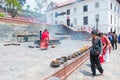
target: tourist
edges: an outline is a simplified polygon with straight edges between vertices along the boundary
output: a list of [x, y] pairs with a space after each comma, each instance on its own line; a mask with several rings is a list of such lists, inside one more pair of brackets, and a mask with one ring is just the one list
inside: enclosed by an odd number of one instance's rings
[[113, 34], [113, 49], [117, 49], [117, 44], [118, 38], [116, 33], [114, 31]]
[[119, 33], [118, 39], [118, 43], [120, 43], [120, 35]]
[[114, 36], [113, 32], [111, 33], [112, 39], [112, 47], [114, 50]]
[[96, 67], [98, 69], [101, 74], [103, 74], [103, 70], [99, 60], [99, 56], [101, 56], [102, 48], [102, 44], [100, 38], [98, 37], [98, 33], [96, 31], [92, 31], [91, 33], [92, 39], [92, 46], [90, 50], [90, 61], [91, 65], [92, 77], [96, 76]]
[[103, 32], [102, 34], [101, 32], [99, 36], [101, 37], [103, 47], [102, 48], [102, 55], [100, 57], [100, 63], [104, 63], [105, 61], [104, 57], [106, 54], [106, 52], [108, 48], [108, 42], [106, 38], [107, 38], [104, 34], [103, 36]]
[[95, 25], [93, 28], [92, 26], [92, 31], [96, 31]]
[[116, 49], [117, 49], [117, 43], [118, 39], [117, 41], [118, 37], [117, 39], [117, 33], [116, 35], [114, 31], [112, 34], [112, 40], [113, 38], [112, 43], [113, 50]]
[[48, 49], [49, 43], [49, 31], [48, 33], [47, 29], [45, 29], [42, 34], [40, 45], [40, 49], [44, 50], [47, 49]]
[[108, 33], [108, 38], [110, 41], [112, 45], [112, 41], [113, 41], [111, 33]]
[[106, 52], [106, 54], [104, 56], [105, 62], [109, 62], [109, 56], [111, 52], [111, 48], [112, 46], [110, 41], [108, 37], [106, 36], [108, 35], [104, 35], [105, 39], [107, 40], [108, 46]]

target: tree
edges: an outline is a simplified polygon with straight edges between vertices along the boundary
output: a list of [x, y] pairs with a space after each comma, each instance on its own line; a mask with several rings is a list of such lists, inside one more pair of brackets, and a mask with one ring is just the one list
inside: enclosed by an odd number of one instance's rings
[[46, 7], [47, 4], [49, 0], [35, 0], [35, 1], [40, 13], [41, 13], [42, 8]]
[[15, 18], [17, 14], [17, 11], [22, 9], [22, 3], [19, 2], [22, 1], [27, 1], [25, 0], [5, 0], [6, 2], [6, 6], [8, 7], [8, 11], [11, 15], [12, 18]]
[[16, 0], [6, 0], [6, 5], [7, 3], [8, 8], [13, 9], [21, 9], [21, 4]]
[[23, 6], [26, 2], [26, 0], [18, 0], [19, 3]]

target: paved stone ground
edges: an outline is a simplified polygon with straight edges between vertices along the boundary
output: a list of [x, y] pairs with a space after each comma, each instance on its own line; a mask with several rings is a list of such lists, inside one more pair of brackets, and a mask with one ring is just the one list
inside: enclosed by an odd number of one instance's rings
[[43, 78], [51, 74], [57, 70], [63, 67], [62, 64], [60, 68], [54, 69], [50, 67], [50, 62], [54, 59], [64, 56], [66, 56], [72, 54], [72, 53], [77, 51], [81, 48], [86, 45], [90, 45], [92, 43], [87, 41], [71, 40], [65, 40], [61, 42], [63, 43], [55, 46], [57, 47], [55, 48], [50, 48], [47, 50], [43, 51], [38, 48], [34, 48], [32, 49], [27, 47], [30, 45], [34, 45], [32, 41], [32, 44], [31, 42], [25, 43], [21, 43], [21, 46], [3, 46], [3, 43], [0, 43], [0, 80], [43, 80]]
[[102, 68], [103, 66], [104, 71], [104, 75], [103, 76], [99, 75], [100, 74], [97, 70], [97, 73], [98, 75], [96, 77], [92, 78], [91, 75], [90, 63], [89, 60], [77, 70], [69, 77], [68, 76], [67, 80], [120, 80], [120, 45], [119, 43], [118, 48], [117, 50], [112, 50], [112, 53], [110, 55], [110, 62], [106, 63], [103, 63]]

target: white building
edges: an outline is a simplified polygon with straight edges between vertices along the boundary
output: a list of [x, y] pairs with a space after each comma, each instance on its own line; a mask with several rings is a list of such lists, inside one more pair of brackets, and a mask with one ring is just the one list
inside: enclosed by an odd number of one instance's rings
[[6, 7], [5, 6], [5, 0], [0, 0], [0, 8]]
[[98, 20], [98, 28], [100, 31], [107, 32], [111, 30], [114, 31], [115, 29], [117, 33], [120, 33], [120, 0], [68, 0], [68, 1], [61, 3], [59, 3], [51, 2], [48, 7], [46, 13], [47, 19], [47, 23], [50, 24], [54, 24], [52, 25], [59, 24], [65, 24], [74, 28], [75, 29], [80, 29], [82, 27], [86, 27], [86, 28], [90, 27], [92, 28], [97, 26], [97, 21], [95, 20]]

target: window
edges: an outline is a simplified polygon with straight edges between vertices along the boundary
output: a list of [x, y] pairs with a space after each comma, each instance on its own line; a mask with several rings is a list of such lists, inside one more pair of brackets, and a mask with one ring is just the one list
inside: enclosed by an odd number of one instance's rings
[[77, 18], [74, 18], [74, 24], [77, 25]]
[[95, 4], [95, 8], [99, 8], [99, 2], [96, 2]]
[[110, 7], [112, 11], [112, 2], [110, 6]]
[[51, 13], [51, 17], [53, 18], [53, 13]]
[[118, 10], [118, 16], [119, 14], [119, 8]]
[[89, 11], [88, 10], [88, 5], [84, 5], [86, 6], [83, 6], [83, 12]]
[[114, 8], [114, 12], [116, 12], [116, 5]]
[[111, 16], [111, 25], [112, 23], [112, 14]]
[[55, 11], [55, 17], [59, 16], [58, 15], [57, 11], [56, 13]]
[[67, 15], [70, 15], [70, 9], [67, 10]]
[[78, 12], [77, 11], [77, 8], [74, 8], [74, 13]]
[[88, 16], [84, 16], [86, 17], [83, 17], [83, 23], [84, 25], [88, 25]]

